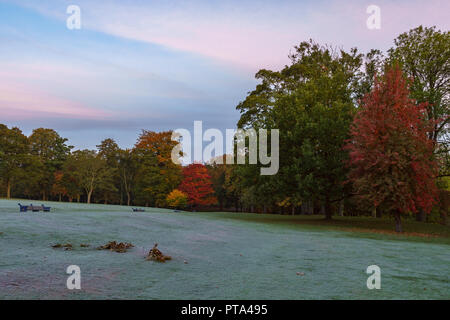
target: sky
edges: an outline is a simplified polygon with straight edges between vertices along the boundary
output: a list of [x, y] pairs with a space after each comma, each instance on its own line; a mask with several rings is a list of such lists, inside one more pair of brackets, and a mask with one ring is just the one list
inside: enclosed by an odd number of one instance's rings
[[[19, 127], [28, 135], [36, 128], [43, 127], [55, 129], [77, 149], [94, 148], [104, 138], [114, 138], [123, 149], [132, 147], [142, 129], [157, 131], [181, 128], [192, 130], [195, 119], [203, 122], [203, 129], [216, 128], [222, 130], [235, 128], [240, 113], [235, 108], [257, 84], [254, 75], [261, 68], [278, 70], [289, 63], [288, 55], [294, 46], [309, 39], [347, 49], [355, 46], [363, 53], [375, 48], [385, 51], [393, 45], [393, 39], [403, 32], [420, 25], [437, 27], [442, 30], [449, 30], [450, 1], [428, 0], [369, 1], [359, 0], [302, 1], [208, 0], [197, 1], [101, 0], [58, 0], [0, 0], [0, 123]], [[365, 11], [370, 4], [380, 7], [381, 29], [367, 29], [366, 22], [370, 15]], [[72, 15], [66, 11], [69, 5], [77, 5], [81, 12], [81, 29], [68, 29], [65, 21]]]

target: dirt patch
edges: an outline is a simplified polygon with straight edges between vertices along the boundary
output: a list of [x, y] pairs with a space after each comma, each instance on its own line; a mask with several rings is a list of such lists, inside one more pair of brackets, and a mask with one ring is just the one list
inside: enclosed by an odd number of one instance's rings
[[98, 247], [97, 249], [100, 250], [107, 250], [114, 251], [119, 253], [123, 253], [127, 251], [130, 248], [134, 247], [134, 245], [130, 243], [121, 243], [123, 242], [117, 243], [116, 241], [112, 241], [107, 244], [103, 246]]
[[159, 249], [157, 249], [158, 244], [156, 243], [152, 249], [150, 250], [146, 259], [147, 260], [151, 260], [159, 262], [167, 262], [165, 261], [170, 260], [173, 259], [169, 256], [164, 255]]

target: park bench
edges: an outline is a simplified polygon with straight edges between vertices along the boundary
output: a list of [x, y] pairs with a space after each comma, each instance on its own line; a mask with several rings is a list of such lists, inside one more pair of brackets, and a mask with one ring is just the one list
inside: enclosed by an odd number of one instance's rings
[[39, 206], [33, 206], [32, 204], [28, 206], [26, 205], [21, 205], [20, 203], [18, 204], [20, 207], [20, 212], [26, 212], [28, 211], [37, 212], [41, 211], [46, 212], [50, 212], [51, 207], [47, 207], [43, 205]]

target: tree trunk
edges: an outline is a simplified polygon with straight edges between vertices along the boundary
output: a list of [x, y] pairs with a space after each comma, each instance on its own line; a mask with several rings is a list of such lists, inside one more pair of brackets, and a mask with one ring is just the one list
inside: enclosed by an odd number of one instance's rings
[[339, 216], [344, 216], [344, 200], [341, 200], [339, 206]]
[[395, 213], [395, 231], [400, 233], [403, 232], [401, 222], [401, 216], [400, 211], [397, 210]]
[[332, 218], [331, 204], [329, 200], [330, 199], [326, 199], [325, 204], [325, 219], [327, 220], [331, 220]]
[[321, 207], [320, 211], [322, 215], [326, 215], [326, 211], [325, 206], [323, 202], [321, 202]]
[[131, 196], [129, 192], [127, 192], [127, 206], [130, 206], [131, 202]]
[[90, 204], [91, 202], [91, 200], [92, 190], [90, 190], [87, 195], [87, 203]]
[[381, 218], [382, 216], [382, 212], [380, 208], [381, 207], [377, 207], [376, 212], [376, 216], [377, 218]]
[[376, 215], [377, 211], [377, 207], [373, 207], [372, 210], [372, 217], [375, 218], [376, 218], [377, 214]]
[[292, 213], [291, 211], [292, 215], [295, 215], [295, 206], [292, 206]]
[[7, 183], [7, 199], [10, 199], [11, 197], [11, 182], [8, 178]]
[[63, 201], [62, 200], [62, 196], [60, 192], [59, 194], [59, 202]]
[[80, 196], [78, 193], [77, 198], [77, 202], [80, 203], [81, 194]]
[[416, 221], [423, 222], [425, 221], [425, 211], [421, 208], [419, 208], [418, 212], [416, 214]]

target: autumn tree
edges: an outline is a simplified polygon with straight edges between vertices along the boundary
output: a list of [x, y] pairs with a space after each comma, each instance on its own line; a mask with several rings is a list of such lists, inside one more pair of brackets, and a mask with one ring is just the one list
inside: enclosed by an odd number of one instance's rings
[[179, 143], [172, 140], [172, 131], [155, 132], [144, 130], [140, 136], [135, 146], [134, 152], [138, 158], [138, 167], [136, 177], [136, 186], [137, 200], [146, 205], [165, 206], [167, 196], [173, 189], [177, 187], [181, 180], [181, 166], [172, 161], [172, 150]]
[[200, 205], [211, 205], [217, 203], [217, 200], [214, 194], [211, 178], [206, 167], [203, 164], [195, 163], [187, 166], [183, 168], [183, 180], [180, 185], [178, 189], [184, 192], [188, 195], [188, 203], [194, 208]]
[[62, 199], [62, 196], [65, 196], [67, 193], [67, 191], [64, 185], [63, 180], [64, 173], [62, 171], [58, 171], [54, 173], [55, 177], [54, 179], [54, 183], [51, 191], [52, 195], [54, 195], [58, 196], [58, 199], [61, 203]]
[[175, 189], [167, 196], [166, 201], [168, 206], [173, 208], [177, 208], [181, 209], [186, 207], [188, 203], [188, 198], [187, 194], [177, 189]]
[[376, 80], [374, 88], [370, 93], [366, 95], [353, 123], [351, 130], [351, 136], [347, 148], [350, 152], [350, 163], [351, 169], [349, 176], [357, 194], [371, 202], [376, 207], [381, 206], [395, 215], [396, 231], [402, 233], [401, 220], [401, 215], [416, 211], [421, 207], [428, 213], [435, 201], [436, 193], [435, 178], [437, 173], [436, 166], [432, 156], [433, 152], [433, 141], [428, 137], [428, 133], [433, 127], [433, 122], [426, 118], [426, 104], [417, 104], [410, 96], [408, 84], [399, 67], [395, 66], [387, 71], [383, 77]]

